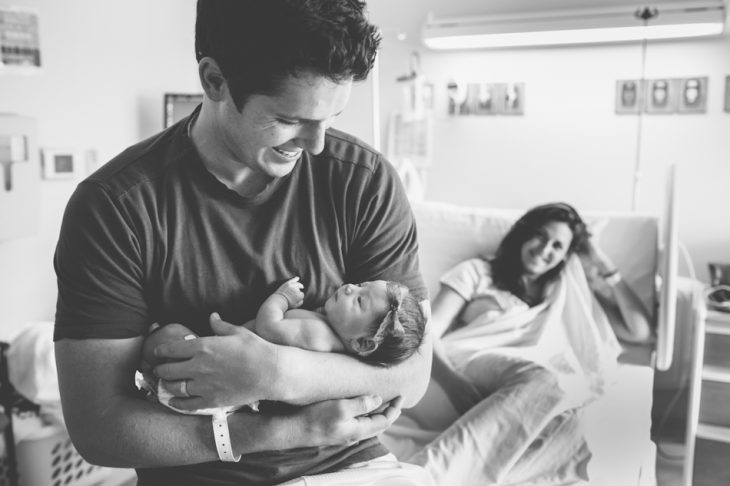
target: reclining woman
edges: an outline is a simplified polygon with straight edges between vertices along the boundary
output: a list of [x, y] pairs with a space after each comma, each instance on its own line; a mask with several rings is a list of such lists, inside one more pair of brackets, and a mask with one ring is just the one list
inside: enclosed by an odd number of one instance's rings
[[647, 314], [635, 293], [621, 278], [618, 271], [609, 258], [594, 242], [585, 224], [574, 208], [564, 202], [540, 205], [528, 211], [514, 224], [502, 241], [493, 259], [476, 258], [460, 263], [441, 278], [442, 287], [434, 300], [432, 322], [433, 330], [439, 336], [456, 329], [484, 314], [496, 316], [535, 306], [545, 301], [549, 289], [560, 275], [569, 257], [575, 252], [579, 255], [591, 288], [607, 315], [614, 332], [620, 340], [628, 342], [644, 342], [650, 338], [651, 330]]
[[[573, 410], [600, 395], [612, 360], [614, 365], [620, 349], [615, 337], [627, 342], [644, 342], [651, 338], [651, 326], [640, 300], [622, 278], [607, 255], [596, 246], [582, 219], [572, 207], [562, 202], [535, 207], [522, 216], [509, 230], [492, 259], [475, 258], [459, 263], [442, 277], [440, 289], [433, 303], [431, 330], [444, 339], [436, 345], [431, 386], [417, 407], [404, 412], [404, 420], [443, 434], [412, 455], [427, 435], [404, 442], [398, 439], [399, 421], [389, 433], [389, 447], [412, 462], [425, 466], [439, 484], [507, 484], [532, 481], [556, 485], [572, 479], [585, 479], [589, 454]], [[447, 400], [450, 405], [451, 414], [443, 412]]]

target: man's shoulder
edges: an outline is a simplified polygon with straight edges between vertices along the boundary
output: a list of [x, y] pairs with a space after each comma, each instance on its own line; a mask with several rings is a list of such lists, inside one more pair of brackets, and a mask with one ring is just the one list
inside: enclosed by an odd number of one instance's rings
[[127, 148], [113, 158], [88, 177], [83, 181], [103, 187], [113, 199], [127, 193], [142, 184], [162, 176], [173, 162], [191, 153], [192, 145], [186, 142], [184, 135], [180, 133], [181, 127], [175, 125]]
[[379, 169], [383, 163], [383, 156], [375, 149], [356, 137], [333, 128], [327, 130], [325, 141], [325, 147], [323, 151], [320, 155], [348, 167], [363, 169], [373, 172]]

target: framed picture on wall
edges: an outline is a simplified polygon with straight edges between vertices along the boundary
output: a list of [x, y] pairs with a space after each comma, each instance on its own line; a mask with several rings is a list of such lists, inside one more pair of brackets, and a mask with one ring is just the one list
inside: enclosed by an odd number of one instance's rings
[[504, 83], [491, 83], [483, 82], [474, 85], [476, 89], [476, 114], [481, 115], [493, 115], [502, 113], [504, 108]]
[[518, 83], [508, 83], [505, 85], [504, 98], [504, 107], [503, 114], [520, 115], [524, 114], [525, 96], [525, 84], [520, 82]]
[[662, 114], [673, 113], [677, 111], [678, 99], [678, 89], [680, 80], [676, 79], [653, 79], [647, 81], [645, 93], [645, 107], [646, 113], [655, 114]]
[[466, 84], [466, 96], [459, 108], [459, 115], [471, 115], [478, 114], [479, 104], [479, 97], [480, 93], [479, 84], [470, 82]]
[[164, 93], [163, 121], [163, 128], [167, 128], [188, 115], [203, 101], [203, 93]]
[[631, 80], [619, 80], [616, 82], [615, 105], [615, 112], [618, 114], [638, 114], [643, 106], [644, 86], [644, 81], [635, 79]]
[[46, 148], [41, 150], [42, 168], [42, 173], [43, 179], [49, 180], [64, 179], [72, 179], [77, 175], [78, 169], [79, 159], [74, 150], [68, 149]]
[[725, 79], [725, 86], [724, 107], [724, 111], [730, 113], [730, 75], [728, 75]]
[[462, 80], [450, 79], [446, 86], [448, 102], [448, 114], [456, 116], [465, 115], [469, 113], [468, 105], [466, 104], [468, 92], [468, 84]]
[[39, 38], [39, 24], [38, 13], [35, 8], [19, 7], [0, 5], [0, 69], [10, 68], [15, 69], [38, 69], [41, 65], [41, 52]]
[[679, 93], [678, 97], [679, 101], [678, 110], [681, 113], [706, 113], [706, 108], [708, 81], [708, 77], [696, 77], [692, 78], [685, 78], [680, 80]]

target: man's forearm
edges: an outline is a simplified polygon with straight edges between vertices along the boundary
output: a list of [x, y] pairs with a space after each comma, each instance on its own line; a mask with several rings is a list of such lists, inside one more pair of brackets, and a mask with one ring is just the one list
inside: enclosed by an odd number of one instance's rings
[[[142, 337], [124, 340], [62, 340], [56, 343], [56, 358], [65, 422], [74, 444], [84, 458], [95, 464], [114, 467], [158, 467], [199, 463], [218, 459], [210, 416], [183, 415], [146, 400], [136, 392], [132, 379], [138, 358]], [[285, 443], [275, 443], [276, 435], [266, 429], [276, 424], [262, 417], [251, 415], [236, 420], [235, 427], [245, 428], [245, 434], [232, 429], [230, 433], [240, 439], [233, 444], [236, 452], [244, 453], [286, 447]]]
[[335, 353], [317, 353], [291, 347], [281, 348], [277, 382], [274, 399], [296, 404], [305, 404], [327, 399], [352, 397], [362, 395], [377, 395], [386, 401], [401, 395], [404, 399], [403, 408], [413, 407], [424, 394], [429, 380], [432, 356], [432, 336], [427, 332], [418, 352], [403, 362], [387, 368], [367, 364], [351, 356]]
[[181, 415], [163, 409], [158, 405], [137, 399], [123, 398], [113, 404], [109, 404], [102, 413], [87, 416], [87, 420], [81, 422], [67, 417], [68, 430], [74, 444], [84, 458], [91, 463], [111, 467], [153, 467], [176, 466], [218, 460], [209, 417]]
[[[219, 460], [214, 440], [211, 415], [184, 415], [143, 400], [124, 398], [115, 405], [106, 409], [104, 413], [81, 427], [77, 426], [69, 428], [74, 444], [84, 458], [90, 463], [108, 467], [134, 468], [179, 466]], [[297, 417], [279, 417], [253, 413], [240, 412], [231, 416], [228, 420], [234, 455], [284, 449], [292, 446], [291, 440], [299, 431]]]

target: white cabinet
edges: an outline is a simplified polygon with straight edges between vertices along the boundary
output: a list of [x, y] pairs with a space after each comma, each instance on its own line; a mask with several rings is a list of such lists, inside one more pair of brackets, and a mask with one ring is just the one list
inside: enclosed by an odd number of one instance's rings
[[696, 353], [690, 388], [690, 400], [688, 418], [684, 484], [688, 486], [727, 486], [730, 482], [730, 314], [713, 311], [708, 311], [706, 320], [696, 330]]

